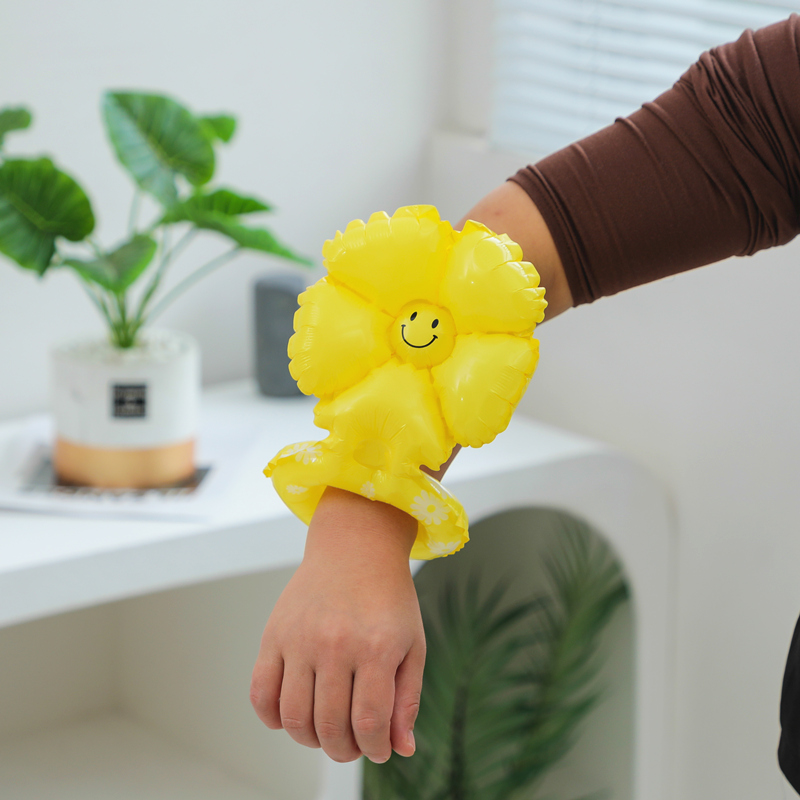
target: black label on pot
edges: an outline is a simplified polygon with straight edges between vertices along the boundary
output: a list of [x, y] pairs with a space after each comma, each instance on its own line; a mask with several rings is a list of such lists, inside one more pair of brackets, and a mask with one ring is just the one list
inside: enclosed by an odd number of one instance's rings
[[116, 418], [146, 418], [146, 398], [147, 388], [146, 384], [114, 384], [113, 390], [112, 416]]

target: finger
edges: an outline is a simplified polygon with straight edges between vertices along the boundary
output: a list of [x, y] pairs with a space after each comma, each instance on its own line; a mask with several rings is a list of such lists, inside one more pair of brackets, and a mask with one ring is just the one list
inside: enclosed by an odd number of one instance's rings
[[250, 696], [251, 703], [259, 719], [268, 727], [275, 730], [282, 728], [279, 702], [284, 670], [284, 662], [280, 656], [262, 658], [260, 655], [256, 662], [251, 679]]
[[313, 670], [307, 664], [298, 662], [285, 663], [280, 698], [280, 716], [282, 726], [295, 741], [308, 747], [319, 748], [320, 744], [316, 735], [313, 722], [314, 689], [315, 677]]
[[349, 670], [329, 670], [318, 670], [315, 679], [314, 710], [314, 724], [317, 737], [325, 753], [333, 760], [339, 762], [350, 762], [361, 756], [361, 752], [356, 743], [351, 726], [351, 704], [353, 681], [353, 673]]
[[415, 742], [413, 736], [413, 730], [419, 709], [425, 658], [425, 649], [423, 645], [414, 645], [398, 668], [395, 678], [395, 690], [390, 732], [392, 748], [401, 756], [412, 756], [415, 751]]
[[357, 745], [365, 756], [376, 763], [384, 763], [391, 756], [390, 727], [390, 720], [394, 699], [394, 683], [396, 667], [388, 661], [368, 663], [358, 668], [354, 678], [351, 719], [352, 727]]

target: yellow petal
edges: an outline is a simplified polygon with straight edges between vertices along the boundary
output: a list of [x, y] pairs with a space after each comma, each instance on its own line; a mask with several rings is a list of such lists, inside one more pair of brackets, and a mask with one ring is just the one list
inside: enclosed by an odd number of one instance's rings
[[398, 209], [391, 218], [381, 212], [372, 215], [366, 224], [359, 220], [350, 223], [343, 234], [337, 233], [334, 239], [326, 241], [322, 251], [330, 277], [334, 282], [343, 284], [385, 312], [394, 316], [410, 301], [424, 301], [436, 303], [449, 247], [452, 243], [453, 232], [449, 222], [441, 221], [435, 208], [431, 206], [409, 206]]
[[471, 334], [457, 337], [453, 353], [450, 358], [432, 370], [435, 388], [439, 394], [442, 410], [448, 426], [459, 444], [478, 447], [491, 441], [507, 427], [514, 409], [522, 396], [538, 362], [538, 341], [531, 338], [497, 334]]
[[343, 287], [333, 285], [323, 278], [299, 296], [300, 307], [295, 315], [295, 333], [289, 341], [290, 371], [302, 392], [323, 397], [343, 390], [357, 383], [371, 370], [388, 360], [391, 354], [386, 333], [394, 320]]
[[497, 236], [484, 226], [470, 220], [460, 233], [449, 257], [441, 290], [441, 304], [450, 310], [460, 333], [484, 332], [507, 333], [530, 335], [537, 323], [542, 321], [546, 304], [543, 289], [539, 288], [539, 276], [532, 264], [522, 261], [522, 252], [518, 245], [504, 235]]
[[435, 470], [447, 459], [455, 443], [445, 427], [439, 408], [439, 402], [428, 372], [393, 360], [369, 374], [363, 381], [333, 398], [319, 403], [315, 409], [315, 424], [330, 431], [333, 438], [345, 443], [355, 459], [370, 469], [390, 471], [396, 474], [416, 472], [421, 463]]

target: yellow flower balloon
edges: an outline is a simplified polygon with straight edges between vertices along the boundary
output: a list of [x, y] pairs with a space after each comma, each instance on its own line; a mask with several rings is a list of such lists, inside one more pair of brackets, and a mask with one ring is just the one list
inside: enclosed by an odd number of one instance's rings
[[531, 337], [536, 324], [543, 319], [546, 304], [536, 269], [523, 259], [519, 245], [471, 220], [458, 232], [431, 205], [400, 207], [392, 217], [379, 211], [366, 222], [355, 220], [322, 247], [328, 275], [300, 295], [294, 334], [289, 342], [290, 370], [302, 392], [318, 396], [314, 423], [330, 433], [326, 440], [289, 445], [278, 453], [265, 470], [285, 504], [308, 524], [327, 485], [397, 506], [418, 519], [418, 531], [411, 558], [428, 559], [457, 552], [468, 540], [468, 522], [462, 506], [441, 484], [420, 469], [421, 464], [436, 472], [457, 444], [480, 447], [506, 428], [538, 362], [538, 341]]

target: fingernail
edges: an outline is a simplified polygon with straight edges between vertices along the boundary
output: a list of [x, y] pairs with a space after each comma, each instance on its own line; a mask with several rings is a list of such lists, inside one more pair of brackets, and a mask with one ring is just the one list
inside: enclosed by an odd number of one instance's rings
[[387, 756], [388, 757], [382, 759], [378, 758], [373, 758], [369, 759], [374, 763], [377, 764], [382, 764], [388, 761], [389, 757]]
[[414, 750], [416, 749], [415, 740], [413, 730], [409, 730], [408, 735], [408, 741], [411, 746]]

